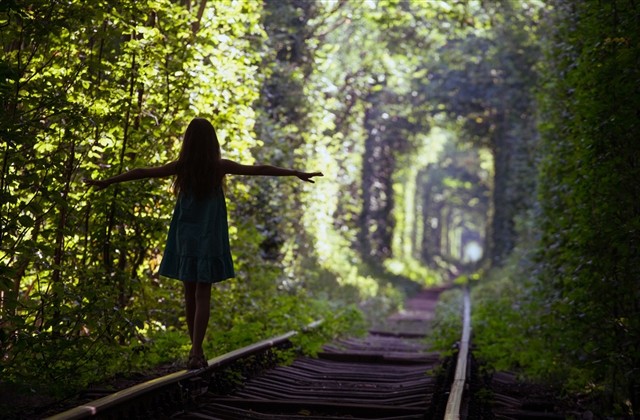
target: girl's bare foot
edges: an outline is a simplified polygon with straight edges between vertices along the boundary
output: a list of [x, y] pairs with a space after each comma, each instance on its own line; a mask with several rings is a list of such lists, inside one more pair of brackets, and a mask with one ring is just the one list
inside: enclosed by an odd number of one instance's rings
[[202, 353], [198, 354], [190, 353], [189, 358], [187, 364], [187, 369], [190, 370], [195, 370], [207, 367], [208, 363], [205, 356]]
[[204, 368], [208, 366], [207, 359], [204, 355], [204, 353], [194, 353], [192, 349], [189, 353], [189, 359], [187, 362], [187, 370], [195, 370]]

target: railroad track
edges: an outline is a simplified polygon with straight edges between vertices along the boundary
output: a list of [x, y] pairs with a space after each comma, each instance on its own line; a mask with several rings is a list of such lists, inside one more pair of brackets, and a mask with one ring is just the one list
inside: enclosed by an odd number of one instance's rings
[[[127, 389], [56, 415], [50, 419], [78, 419], [96, 416], [103, 418], [121, 418], [230, 419], [367, 419], [459, 419], [461, 415], [466, 377], [470, 331], [469, 322], [470, 313], [468, 291], [465, 296], [464, 329], [460, 342], [457, 361], [444, 359], [438, 354], [429, 351], [424, 342], [424, 337], [441, 289], [434, 289], [422, 293], [407, 302], [406, 311], [390, 319], [386, 328], [371, 331], [364, 338], [342, 338], [326, 345], [316, 357], [299, 357], [289, 366], [276, 366], [258, 374], [243, 371], [248, 366], [269, 364], [274, 349], [290, 346], [290, 339], [301, 332], [292, 331], [209, 360], [209, 367], [196, 371], [180, 371]], [[234, 383], [233, 374], [247, 378], [240, 387]], [[319, 322], [308, 327], [314, 328]]]

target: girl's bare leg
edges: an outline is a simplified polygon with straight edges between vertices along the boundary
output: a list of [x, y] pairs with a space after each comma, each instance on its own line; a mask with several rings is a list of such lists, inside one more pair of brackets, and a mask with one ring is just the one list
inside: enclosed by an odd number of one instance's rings
[[193, 344], [193, 335], [194, 321], [196, 309], [196, 287], [197, 283], [189, 281], [184, 281], [185, 304], [186, 312], [186, 319], [190, 340]]
[[195, 310], [191, 335], [192, 343], [192, 354], [197, 355], [203, 355], [203, 350], [202, 346], [209, 320], [210, 315], [211, 295], [211, 283], [195, 283]]

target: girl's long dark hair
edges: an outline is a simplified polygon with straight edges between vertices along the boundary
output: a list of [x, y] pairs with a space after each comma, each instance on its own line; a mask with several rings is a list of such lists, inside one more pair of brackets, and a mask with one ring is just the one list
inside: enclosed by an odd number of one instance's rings
[[177, 163], [177, 175], [173, 187], [176, 194], [182, 193], [193, 194], [198, 198], [202, 198], [213, 192], [215, 188], [221, 185], [223, 176], [220, 171], [221, 150], [214, 128], [210, 122], [203, 118], [194, 118], [187, 128]]

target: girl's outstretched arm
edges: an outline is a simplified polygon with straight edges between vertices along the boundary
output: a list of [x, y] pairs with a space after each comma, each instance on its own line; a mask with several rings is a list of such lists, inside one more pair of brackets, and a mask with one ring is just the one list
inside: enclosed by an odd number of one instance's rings
[[314, 183], [312, 178], [318, 176], [323, 176], [322, 172], [306, 172], [283, 168], [270, 165], [245, 165], [226, 159], [221, 159], [221, 166], [224, 174], [242, 175], [261, 176], [295, 176], [304, 181]]
[[147, 168], [136, 168], [113, 177], [102, 180], [97, 180], [85, 179], [84, 182], [89, 185], [97, 187], [97, 189], [102, 189], [107, 187], [112, 184], [117, 183], [147, 178], [155, 178], [171, 176], [177, 173], [176, 168], [177, 162], [172, 162], [162, 166]]

